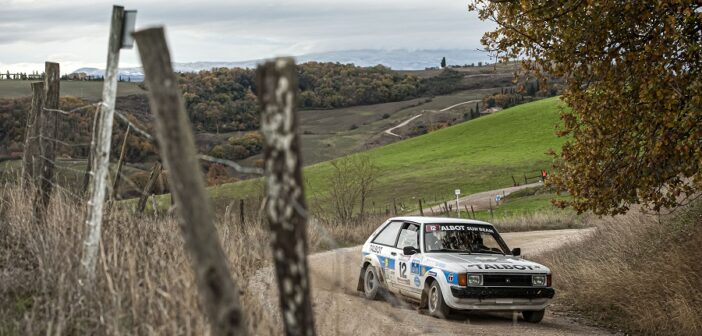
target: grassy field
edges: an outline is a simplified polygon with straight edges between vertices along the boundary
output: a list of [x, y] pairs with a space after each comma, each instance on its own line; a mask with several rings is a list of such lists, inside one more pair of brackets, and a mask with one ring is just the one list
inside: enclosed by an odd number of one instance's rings
[[[382, 173], [371, 201], [371, 208], [385, 208], [395, 200], [408, 204], [415, 204], [417, 196], [429, 199], [450, 199], [454, 189], [459, 188], [466, 194], [512, 185], [511, 175], [518, 176], [525, 172], [532, 172], [549, 166], [551, 160], [545, 153], [549, 148], [558, 149], [563, 141], [553, 134], [558, 121], [559, 110], [565, 107], [558, 98], [551, 98], [508, 109], [504, 111], [407, 140], [376, 148], [365, 152], [380, 169]], [[248, 198], [260, 194], [261, 184], [256, 179], [238, 183], [228, 184], [210, 188], [210, 193], [217, 202], [226, 202], [239, 198]], [[310, 198], [322, 197], [333, 168], [327, 161], [304, 168], [304, 175], [307, 182], [307, 193]]]
[[[73, 96], [91, 100], [100, 100], [102, 91], [103, 82], [95, 81], [61, 81], [60, 86], [62, 96]], [[24, 80], [0, 80], [0, 98], [13, 98], [31, 96], [30, 81]], [[139, 83], [131, 82], [120, 82], [118, 85], [118, 96], [123, 96], [135, 94], [143, 94], [147, 92], [138, 87]]]

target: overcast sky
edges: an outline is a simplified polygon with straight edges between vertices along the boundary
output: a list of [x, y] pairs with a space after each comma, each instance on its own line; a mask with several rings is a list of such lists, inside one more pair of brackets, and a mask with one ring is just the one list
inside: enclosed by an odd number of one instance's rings
[[[106, 56], [108, 28], [113, 4], [123, 5], [127, 9], [138, 9], [137, 29], [164, 24], [174, 61], [179, 62], [208, 61], [236, 61], [271, 57], [281, 55], [298, 55], [316, 52], [355, 49], [466, 49], [479, 48], [481, 33], [492, 28], [492, 24], [479, 21], [476, 14], [467, 12], [467, 1], [455, 0], [297, 0], [293, 1], [255, 0], [205, 0], [195, 1], [171, 0], [113, 1], [91, 0], [0, 0], [0, 72], [43, 70], [43, 62], [47, 60], [60, 62], [63, 74], [85, 66], [104, 68]], [[122, 50], [120, 67], [139, 66], [138, 56], [135, 50]]]

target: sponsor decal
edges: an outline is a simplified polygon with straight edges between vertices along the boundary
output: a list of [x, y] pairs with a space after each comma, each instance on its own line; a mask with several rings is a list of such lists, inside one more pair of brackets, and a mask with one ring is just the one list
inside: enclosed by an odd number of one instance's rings
[[398, 278], [397, 281], [402, 284], [407, 285], [409, 285], [411, 280], [407, 279]]
[[428, 224], [424, 226], [426, 232], [442, 231], [459, 231], [482, 232], [491, 233], [491, 234], [495, 233], [493, 229], [488, 227], [472, 225], [452, 225], [432, 224]]
[[448, 282], [452, 283], [454, 280], [454, 275], [453, 273], [449, 273], [448, 276], [447, 281], [448, 279]]
[[431, 271], [427, 273], [430, 275], [428, 276], [431, 276], [436, 277], [437, 274], [435, 273], [437, 272]]
[[369, 248], [372, 253], [380, 254], [382, 251], [382, 246], [374, 245], [370, 245], [370, 248]]
[[416, 287], [420, 287], [421, 283], [421, 281], [419, 277], [420, 276], [415, 276], [414, 281], [414, 283]]
[[384, 268], [388, 268], [389, 266], [389, 260], [388, 258], [384, 258]]
[[420, 274], [421, 270], [421, 267], [419, 263], [417, 262], [412, 262], [411, 265], [411, 274]]
[[520, 265], [498, 264], [471, 264], [466, 267], [472, 267], [476, 268], [480, 270], [492, 270], [490, 269], [497, 270], [531, 270], [540, 269], [540, 266]]

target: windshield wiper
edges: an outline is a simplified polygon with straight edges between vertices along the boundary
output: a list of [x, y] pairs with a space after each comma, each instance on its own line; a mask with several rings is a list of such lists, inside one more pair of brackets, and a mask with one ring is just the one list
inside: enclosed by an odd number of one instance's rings
[[465, 250], [447, 249], [444, 248], [442, 249], [431, 250], [430, 252], [446, 252], [463, 253], [473, 253], [469, 250]]

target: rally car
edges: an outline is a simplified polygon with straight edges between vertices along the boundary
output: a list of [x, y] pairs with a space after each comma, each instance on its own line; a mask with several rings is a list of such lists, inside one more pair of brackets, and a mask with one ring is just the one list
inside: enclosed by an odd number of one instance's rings
[[452, 218], [422, 217], [395, 217], [385, 221], [368, 239], [362, 247], [363, 258], [357, 289], [369, 299], [375, 299], [389, 292], [419, 303], [420, 308], [427, 308], [430, 314], [440, 318], [446, 318], [451, 310], [475, 310], [520, 311], [525, 321], [538, 323], [543, 319], [545, 309], [556, 292], [551, 287], [551, 273], [547, 267], [521, 258], [519, 248], [509, 249], [493, 225], [485, 222]]

